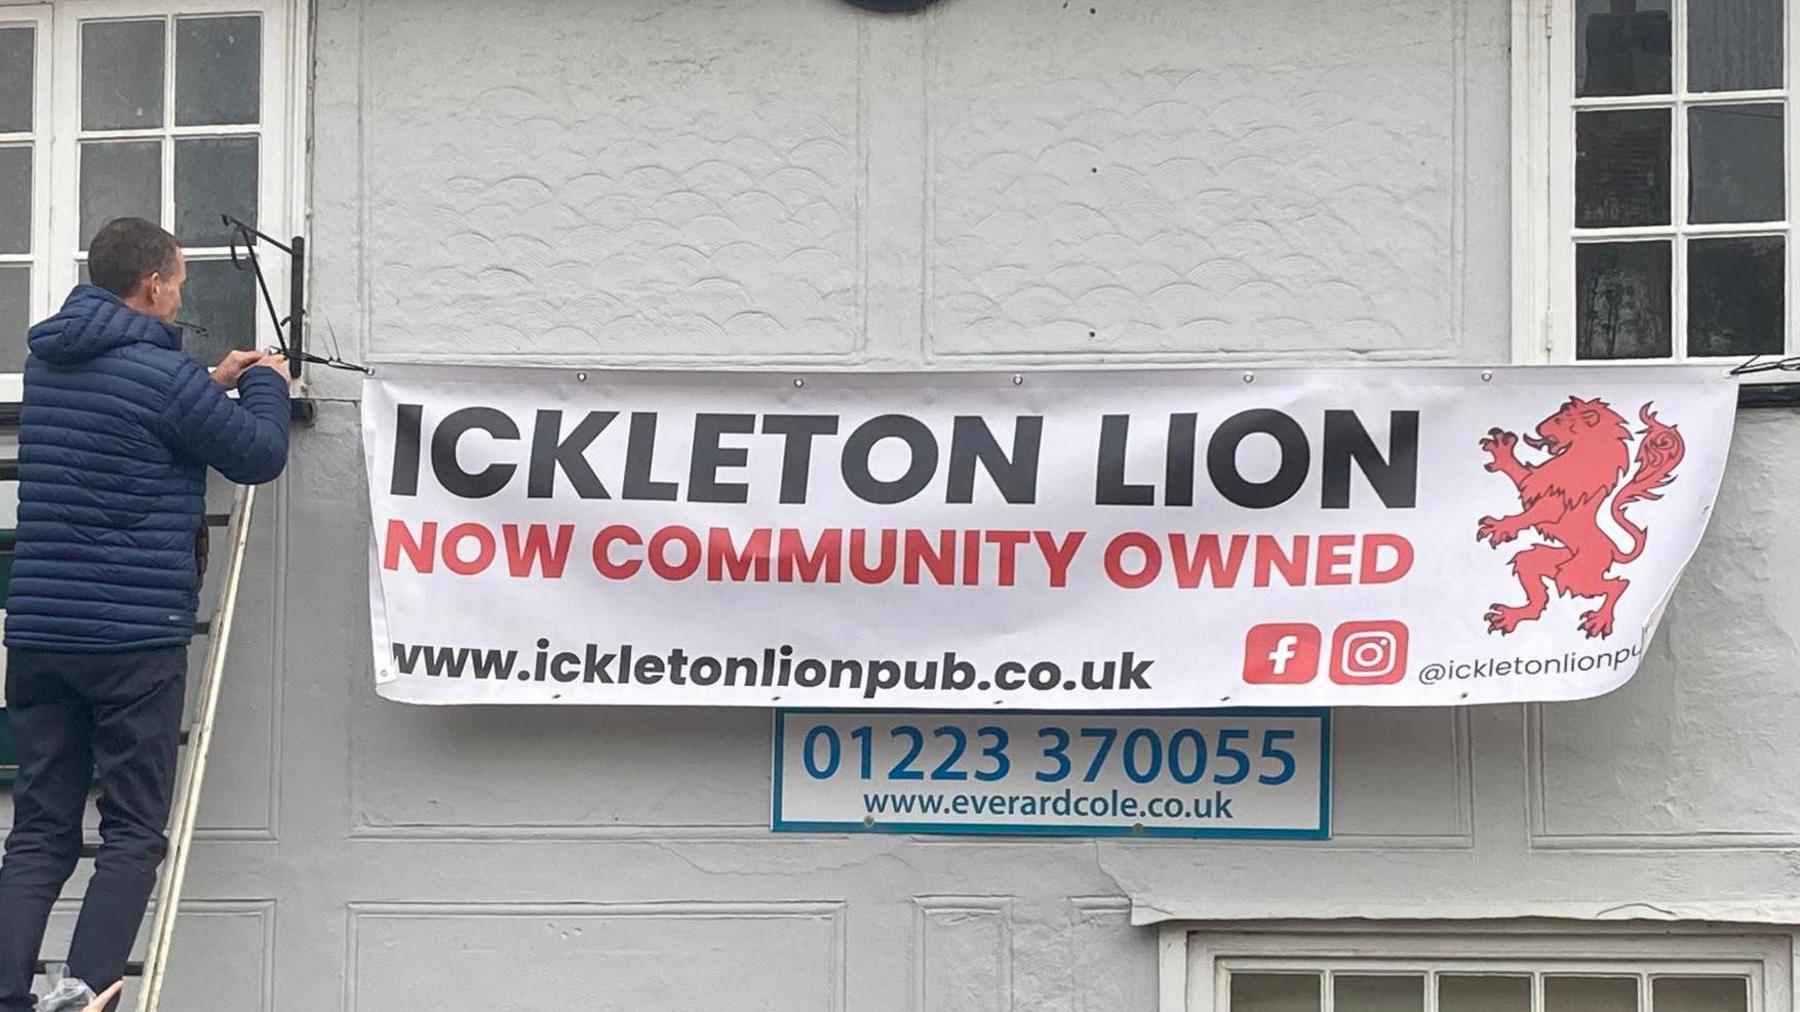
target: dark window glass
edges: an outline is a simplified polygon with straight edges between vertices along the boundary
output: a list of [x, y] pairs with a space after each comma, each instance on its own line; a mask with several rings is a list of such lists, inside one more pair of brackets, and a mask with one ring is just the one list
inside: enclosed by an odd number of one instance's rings
[[1339, 974], [1333, 978], [1334, 992], [1334, 1009], [1340, 1012], [1422, 1012], [1424, 1005], [1425, 977], [1412, 975], [1383, 975]]
[[233, 266], [229, 260], [199, 261], [190, 259], [187, 263], [187, 278], [183, 288], [183, 308], [178, 319], [200, 325], [208, 333], [202, 334], [190, 330], [184, 337], [184, 349], [206, 366], [216, 365], [230, 350], [254, 348], [257, 298], [253, 273]]
[[1438, 977], [1438, 1012], [1530, 1012], [1532, 1003], [1532, 979], [1526, 976], [1446, 975]]
[[1577, 114], [1575, 225], [1586, 228], [1662, 225], [1670, 223], [1671, 161], [1671, 111], [1664, 109], [1586, 111]]
[[1749, 1006], [1748, 980], [1732, 977], [1663, 977], [1652, 980], [1653, 1004], [1656, 1012], [1744, 1012]]
[[31, 252], [33, 197], [32, 176], [33, 148], [29, 145], [8, 147], [0, 147], [0, 254], [25, 254]]
[[176, 58], [175, 120], [178, 125], [250, 125], [259, 121], [261, 55], [260, 16], [184, 18], [177, 21]]
[[183, 246], [226, 246], [231, 234], [220, 218], [225, 213], [254, 227], [257, 222], [258, 138], [202, 138], [177, 140], [175, 152], [175, 233]]
[[1544, 980], [1544, 1012], [1638, 1012], [1638, 980], [1630, 977], [1603, 977], [1547, 976]]
[[33, 115], [35, 72], [35, 29], [30, 26], [0, 28], [0, 133], [23, 133], [33, 130]]
[[1578, 96], [1664, 95], [1672, 92], [1672, 28], [1669, 0], [1579, 0], [1577, 11], [1576, 70]]
[[1781, 353], [1785, 344], [1784, 288], [1785, 278], [1785, 239], [1779, 236], [1690, 239], [1688, 247], [1688, 353], [1693, 356], [1746, 356]]
[[163, 125], [164, 97], [164, 22], [159, 21], [93, 22], [82, 26], [81, 71], [82, 127], [92, 130], [100, 130], [159, 127]]
[[80, 239], [83, 249], [96, 232], [111, 220], [125, 216], [136, 216], [158, 223], [161, 215], [161, 142], [135, 140], [120, 142], [84, 142], [81, 146], [80, 185]]
[[1782, 82], [1783, 0], [1696, 0], [1687, 5], [1689, 68], [1689, 91], [1712, 92], [1779, 88]]
[[1311, 974], [1287, 973], [1232, 973], [1230, 980], [1231, 1006], [1234, 1012], [1316, 1012], [1321, 1006], [1321, 977]]
[[1664, 358], [1672, 355], [1671, 288], [1671, 244], [1666, 241], [1583, 243], [1576, 246], [1576, 281], [1577, 357], [1581, 359]]
[[1699, 223], [1774, 221], [1784, 219], [1784, 173], [1782, 105], [1773, 103], [1696, 106], [1689, 109], [1690, 220]]
[[0, 265], [0, 372], [18, 372], [22, 370], [26, 355], [26, 332], [30, 324], [30, 297], [31, 267], [23, 265]]

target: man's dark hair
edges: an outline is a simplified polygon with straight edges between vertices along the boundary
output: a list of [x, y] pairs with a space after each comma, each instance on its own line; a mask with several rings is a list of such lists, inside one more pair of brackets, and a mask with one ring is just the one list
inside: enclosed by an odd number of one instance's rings
[[140, 218], [127, 217], [112, 220], [94, 236], [89, 247], [88, 267], [91, 283], [121, 298], [130, 297], [144, 278], [154, 273], [169, 274], [174, 270], [178, 247], [174, 237], [154, 223]]

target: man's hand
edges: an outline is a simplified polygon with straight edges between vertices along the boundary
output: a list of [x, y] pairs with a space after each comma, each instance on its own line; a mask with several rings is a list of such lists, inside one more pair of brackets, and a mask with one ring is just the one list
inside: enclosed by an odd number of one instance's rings
[[261, 357], [253, 365], [270, 369], [275, 372], [291, 387], [293, 381], [288, 362], [284, 355], [276, 354], [269, 354]]
[[97, 996], [94, 1002], [87, 1006], [84, 1012], [103, 1012], [114, 998], [120, 994], [123, 986], [123, 980], [115, 983]]
[[234, 390], [244, 371], [252, 366], [263, 363], [267, 357], [259, 351], [238, 350], [228, 354], [211, 375], [213, 380], [226, 390]]

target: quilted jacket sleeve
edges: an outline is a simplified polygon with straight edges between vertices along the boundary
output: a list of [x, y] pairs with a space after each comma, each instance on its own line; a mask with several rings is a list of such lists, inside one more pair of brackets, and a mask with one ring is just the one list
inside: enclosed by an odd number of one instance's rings
[[286, 465], [291, 412], [287, 385], [272, 369], [253, 367], [238, 379], [239, 400], [233, 401], [196, 362], [185, 360], [173, 379], [163, 418], [173, 451], [219, 470], [227, 479], [240, 484], [262, 484], [278, 477]]

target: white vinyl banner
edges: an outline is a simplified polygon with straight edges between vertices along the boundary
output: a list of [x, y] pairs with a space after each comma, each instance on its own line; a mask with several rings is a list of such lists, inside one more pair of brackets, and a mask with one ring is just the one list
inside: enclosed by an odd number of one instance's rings
[[390, 365], [366, 384], [363, 411], [372, 518], [371, 614], [379, 694], [413, 703], [668, 704], [884, 708], [1134, 709], [1463, 704], [1593, 697], [1629, 680], [1707, 521], [1725, 467], [1737, 387], [1720, 367], [1392, 368], [863, 374], [596, 371]]

